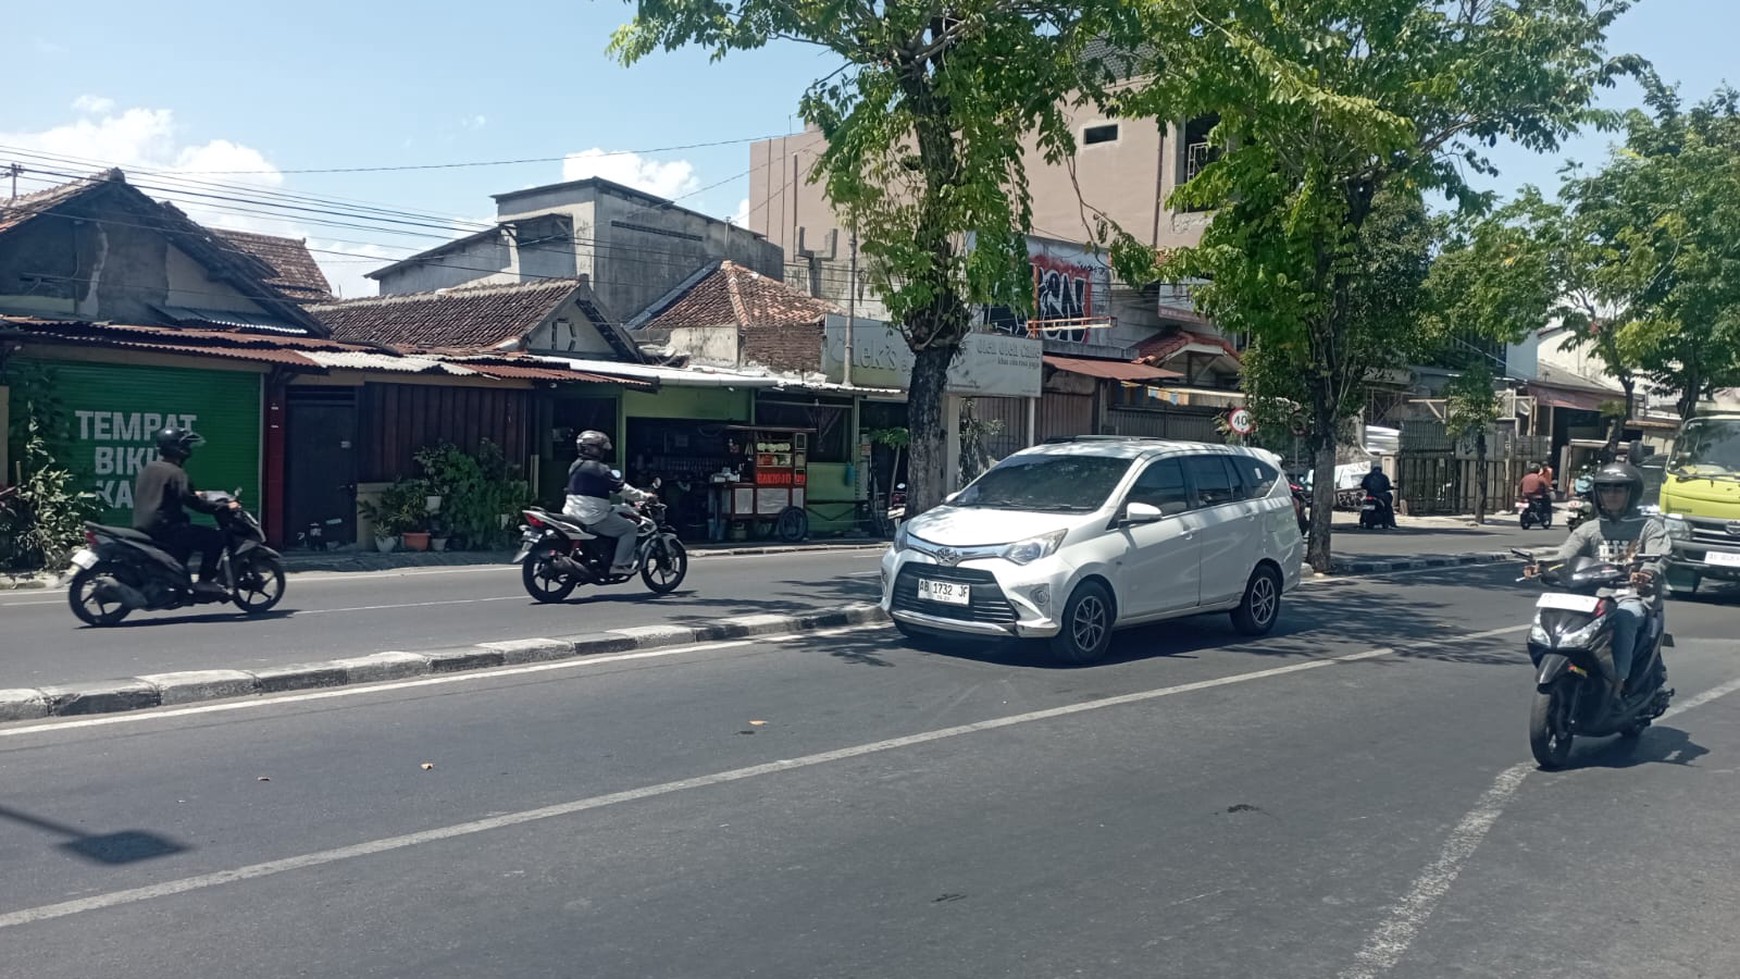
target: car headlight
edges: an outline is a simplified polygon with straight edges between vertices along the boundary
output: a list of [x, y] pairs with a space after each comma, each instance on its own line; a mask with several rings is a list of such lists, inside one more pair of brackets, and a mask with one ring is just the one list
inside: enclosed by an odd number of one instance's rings
[[1057, 549], [1068, 532], [1060, 530], [1055, 532], [1015, 543], [1008, 546], [1002, 554], [1004, 558], [1019, 565], [1025, 565], [1052, 555]]
[[908, 548], [909, 540], [909, 534], [907, 525], [903, 522], [896, 530], [893, 540], [893, 548], [896, 553], [903, 551]]
[[1689, 522], [1679, 515], [1670, 515], [1663, 519], [1669, 538], [1677, 540], [1690, 540], [1693, 535], [1692, 528]]

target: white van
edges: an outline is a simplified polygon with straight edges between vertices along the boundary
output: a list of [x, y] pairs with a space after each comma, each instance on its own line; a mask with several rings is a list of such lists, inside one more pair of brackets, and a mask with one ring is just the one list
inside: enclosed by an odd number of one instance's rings
[[1071, 664], [1089, 663], [1104, 657], [1115, 629], [1208, 612], [1230, 611], [1234, 626], [1247, 635], [1266, 634], [1278, 619], [1282, 595], [1300, 582], [1303, 546], [1288, 486], [1274, 454], [1259, 449], [1139, 438], [1084, 436], [1023, 450], [1004, 459], [942, 505], [905, 522], [882, 561], [883, 608], [906, 637], [1048, 638], [1056, 656]]

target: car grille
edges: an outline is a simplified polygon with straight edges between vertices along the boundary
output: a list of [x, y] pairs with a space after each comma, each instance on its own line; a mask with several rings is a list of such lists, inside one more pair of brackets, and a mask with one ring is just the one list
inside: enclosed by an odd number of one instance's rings
[[1730, 547], [1740, 547], [1740, 535], [1732, 535], [1727, 532], [1728, 521], [1708, 521], [1692, 518], [1690, 522], [1692, 531], [1692, 539], [1696, 542], [1705, 544], [1724, 545]]
[[[899, 572], [892, 593], [892, 608], [954, 620], [1001, 624], [1012, 624], [1018, 619], [1015, 609], [1010, 605], [993, 575], [989, 571], [932, 565], [907, 565]], [[951, 605], [922, 600], [918, 596], [918, 580], [921, 576], [930, 580], [971, 585], [971, 604], [967, 606]]]

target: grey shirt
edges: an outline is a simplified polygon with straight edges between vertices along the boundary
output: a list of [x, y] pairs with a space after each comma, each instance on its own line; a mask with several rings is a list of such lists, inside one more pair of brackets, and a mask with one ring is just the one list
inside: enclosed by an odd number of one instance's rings
[[1658, 575], [1663, 573], [1665, 560], [1671, 553], [1671, 540], [1661, 519], [1645, 515], [1634, 508], [1618, 519], [1601, 518], [1580, 524], [1569, 536], [1558, 552], [1556, 561], [1562, 563], [1581, 556], [1618, 562], [1637, 556], [1644, 558], [1642, 569]]

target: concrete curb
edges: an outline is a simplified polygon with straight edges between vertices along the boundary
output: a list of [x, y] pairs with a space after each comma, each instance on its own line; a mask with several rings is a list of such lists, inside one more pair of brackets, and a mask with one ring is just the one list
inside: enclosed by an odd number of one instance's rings
[[884, 615], [876, 605], [859, 604], [790, 615], [755, 615], [723, 619], [696, 626], [665, 625], [630, 628], [568, 638], [511, 640], [417, 653], [392, 651], [330, 661], [253, 670], [215, 670], [176, 672], [40, 688], [0, 689], [0, 722], [109, 713], [295, 691], [371, 683], [422, 676], [696, 644], [701, 642], [796, 633], [882, 621]]

